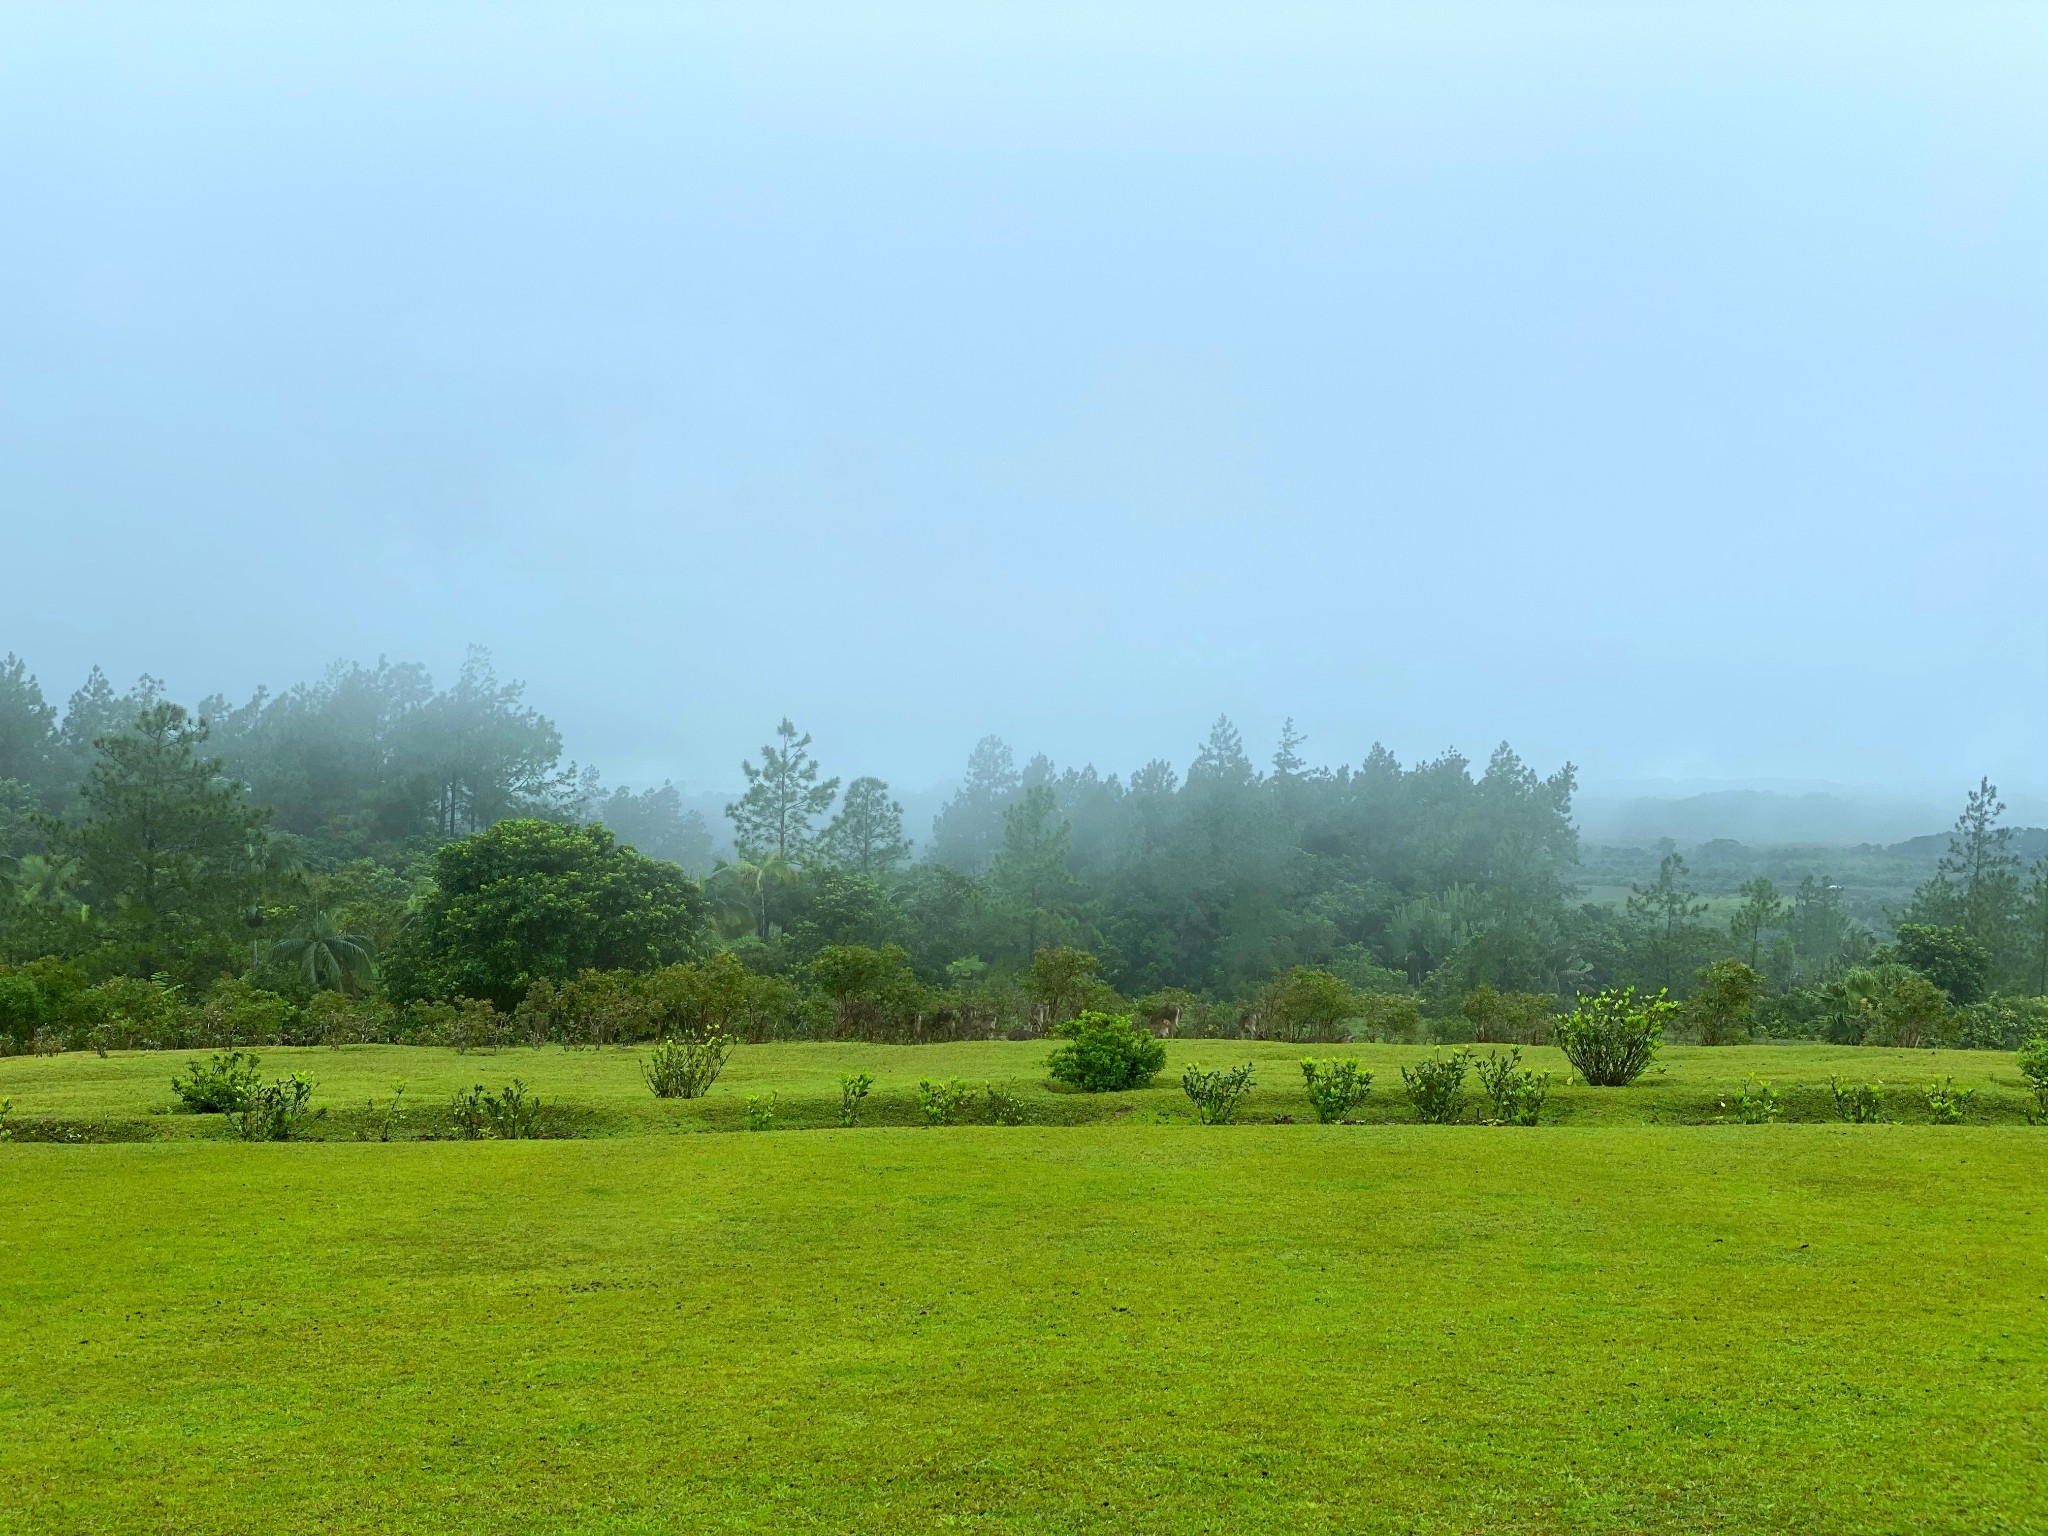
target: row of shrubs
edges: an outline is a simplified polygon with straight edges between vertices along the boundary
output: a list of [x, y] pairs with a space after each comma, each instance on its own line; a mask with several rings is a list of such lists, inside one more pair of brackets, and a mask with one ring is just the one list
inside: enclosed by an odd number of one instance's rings
[[[258, 1056], [235, 1048], [192, 1063], [170, 1081], [182, 1109], [190, 1113], [223, 1115], [243, 1141], [289, 1141], [306, 1118], [322, 1118], [327, 1111], [310, 1108], [317, 1081], [302, 1071], [264, 1083]], [[495, 1093], [478, 1084], [457, 1091], [433, 1128], [461, 1139], [533, 1139], [549, 1134], [549, 1122], [543, 1102], [517, 1077]], [[398, 1083], [387, 1103], [371, 1102], [355, 1127], [358, 1139], [387, 1141], [400, 1138], [407, 1116], [404, 1083]]]

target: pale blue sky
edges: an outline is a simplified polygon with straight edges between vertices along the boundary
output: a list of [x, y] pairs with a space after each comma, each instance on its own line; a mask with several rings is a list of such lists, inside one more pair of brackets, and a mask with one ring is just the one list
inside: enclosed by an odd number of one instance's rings
[[8, 6], [0, 18], [0, 516], [7, 530], [0, 636], [62, 694], [97, 660], [121, 682], [148, 668], [184, 697], [292, 682], [337, 657], [416, 657], [451, 675], [466, 641], [485, 642], [608, 778], [726, 785], [784, 711], [814, 732], [832, 767], [918, 786], [952, 775], [979, 734], [1120, 771], [1161, 752], [1182, 762], [1221, 709], [1264, 751], [1289, 713], [1325, 759], [1513, 742], [1543, 767], [1572, 757], [1596, 780], [1668, 775], [1956, 786], [1986, 770], [2016, 789], [2048, 781], [2048, 6], [892, 6], [734, 7]]

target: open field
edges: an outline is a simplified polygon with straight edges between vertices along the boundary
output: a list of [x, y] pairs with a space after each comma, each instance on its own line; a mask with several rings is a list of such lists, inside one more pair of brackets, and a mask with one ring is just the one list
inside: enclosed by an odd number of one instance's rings
[[[1167, 1069], [1149, 1091], [1094, 1096], [1055, 1090], [1045, 1079], [1046, 1041], [980, 1042], [921, 1046], [791, 1043], [739, 1046], [710, 1094], [698, 1101], [657, 1101], [641, 1079], [644, 1049], [517, 1048], [461, 1054], [433, 1047], [257, 1048], [265, 1078], [303, 1070], [319, 1082], [314, 1104], [329, 1112], [304, 1128], [311, 1137], [350, 1139], [370, 1124], [369, 1101], [388, 1104], [395, 1082], [407, 1084], [405, 1134], [429, 1134], [454, 1091], [478, 1083], [494, 1090], [516, 1076], [587, 1134], [740, 1128], [746, 1096], [775, 1092], [778, 1128], [837, 1127], [840, 1073], [864, 1069], [877, 1079], [864, 1119], [875, 1125], [919, 1123], [915, 1086], [922, 1077], [1004, 1085], [1023, 1097], [1034, 1122], [1190, 1119], [1177, 1079], [1185, 1063], [1257, 1062], [1259, 1086], [1245, 1107], [1245, 1119], [1311, 1118], [1297, 1063], [1304, 1054], [1354, 1056], [1375, 1072], [1375, 1089], [1355, 1117], [1366, 1123], [1412, 1120], [1399, 1069], [1431, 1055], [1427, 1048], [1381, 1045], [1339, 1046], [1200, 1040], [1168, 1042]], [[1729, 1119], [1728, 1103], [1751, 1074], [1771, 1082], [1783, 1097], [1788, 1121], [1833, 1119], [1828, 1077], [1886, 1085], [1889, 1117], [1908, 1122], [1927, 1118], [1920, 1089], [1939, 1076], [1978, 1090], [1972, 1121], [2021, 1124], [2034, 1103], [2010, 1053], [1801, 1046], [1667, 1047], [1645, 1079], [1624, 1090], [1565, 1085], [1570, 1065], [1552, 1048], [1524, 1049], [1525, 1060], [1557, 1078], [1544, 1117], [1558, 1124], [1701, 1124]], [[175, 1113], [170, 1077], [206, 1052], [81, 1053], [0, 1059], [0, 1100], [12, 1099], [17, 1125], [48, 1121], [95, 1136], [225, 1137], [223, 1120]]]
[[2039, 1446], [2048, 1430], [2048, 1140], [2027, 1128], [1816, 1127], [1457, 1129], [1126, 1125], [458, 1144], [0, 1146], [7, 1257], [0, 1290], [0, 1531], [759, 1532], [1982, 1531], [2040, 1529], [2048, 1514]]

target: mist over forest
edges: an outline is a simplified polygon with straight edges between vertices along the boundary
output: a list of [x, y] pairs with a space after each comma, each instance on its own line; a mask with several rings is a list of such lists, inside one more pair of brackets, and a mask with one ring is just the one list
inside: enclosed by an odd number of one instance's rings
[[[1239, 1028], [1307, 976], [1415, 1031], [1487, 994], [1553, 1000], [1624, 985], [1690, 998], [1727, 962], [1742, 969], [1776, 1033], [1842, 1032], [1857, 1019], [1847, 978], [1896, 969], [1914, 944], [1964, 950], [1932, 964], [1957, 1004], [2048, 992], [2048, 830], [2009, 825], [1993, 782], [1958, 787], [1956, 827], [1890, 843], [1583, 835], [1572, 764], [1529, 764], [1509, 745], [1406, 762], [1377, 746], [1360, 763], [1319, 763], [1290, 720], [1275, 743], [1251, 743], [1223, 716], [1185, 759], [1155, 758], [1120, 774], [1025, 754], [994, 735], [974, 743], [955, 786], [915, 817], [892, 786], [815, 744], [799, 723], [767, 716], [730, 797], [710, 805], [671, 784], [618, 785], [573, 756], [548, 715], [476, 648], [451, 681], [413, 663], [337, 664], [316, 680], [234, 701], [215, 695], [183, 706], [148, 675], [120, 692], [98, 668], [59, 705], [19, 656], [0, 666], [0, 856], [6, 891], [0, 962], [63, 969], [61, 987], [155, 978], [198, 996], [229, 979], [283, 996], [331, 989], [409, 1006], [480, 996], [509, 1011], [539, 982], [568, 982], [583, 970], [718, 955], [788, 987], [792, 1021], [825, 956], [873, 956], [867, 990], [894, 995], [916, 1020], [944, 1011], [1000, 1022], [1006, 988], [1026, 1011], [1034, 964], [1049, 953], [1077, 955], [1107, 996]], [[558, 954], [493, 975], [425, 952], [461, 848], [483, 857], [638, 859], [624, 879], [670, 927], [633, 954]], [[1669, 826], [1771, 816], [1787, 809], [1743, 793], [1664, 805]], [[490, 851], [498, 830], [533, 825], [599, 840], [526, 855]]]

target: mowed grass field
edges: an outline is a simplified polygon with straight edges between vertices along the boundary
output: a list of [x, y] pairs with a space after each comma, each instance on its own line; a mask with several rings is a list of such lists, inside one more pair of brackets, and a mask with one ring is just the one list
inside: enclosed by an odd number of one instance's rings
[[[472, 1051], [396, 1046], [254, 1048], [265, 1079], [303, 1071], [319, 1083], [313, 1104], [325, 1114], [301, 1127], [310, 1139], [347, 1139], [364, 1132], [403, 1082], [408, 1113], [399, 1120], [400, 1135], [438, 1134], [451, 1095], [475, 1083], [495, 1091], [516, 1077], [585, 1134], [740, 1129], [747, 1097], [776, 1094], [776, 1125], [788, 1129], [838, 1127], [841, 1074], [865, 1070], [876, 1080], [863, 1117], [871, 1125], [921, 1125], [916, 1086], [921, 1079], [992, 1083], [1022, 1096], [1033, 1121], [1060, 1125], [1106, 1120], [1193, 1120], [1178, 1078], [1189, 1061], [1212, 1067], [1254, 1061], [1259, 1085], [1243, 1109], [1244, 1119], [1312, 1118], [1298, 1063], [1304, 1055], [1354, 1057], [1375, 1074], [1372, 1092], [1353, 1117], [1368, 1124], [1413, 1120], [1400, 1070], [1433, 1054], [1423, 1047], [1197, 1040], [1167, 1042], [1167, 1067], [1150, 1090], [1092, 1096], [1058, 1089], [1045, 1077], [1049, 1043], [1041, 1040], [903, 1046], [803, 1043], [740, 1045], [707, 1096], [691, 1101], [655, 1100], [642, 1078], [645, 1047], [574, 1050], [552, 1047]], [[1925, 1121], [1924, 1087], [1941, 1077], [1978, 1091], [1969, 1115], [1976, 1122], [2024, 1124], [2035, 1103], [2012, 1053], [1804, 1046], [1665, 1047], [1649, 1074], [1626, 1090], [1571, 1084], [1571, 1067], [1555, 1048], [1523, 1048], [1525, 1064], [1554, 1074], [1544, 1119], [1557, 1124], [1703, 1124], [1730, 1119], [1733, 1099], [1752, 1076], [1774, 1085], [1790, 1121], [1834, 1119], [1829, 1077], [1884, 1084], [1889, 1118]], [[74, 1052], [57, 1056], [0, 1058], [0, 1099], [13, 1101], [15, 1123], [50, 1122], [87, 1134], [225, 1138], [233, 1133], [220, 1117], [180, 1114], [170, 1078], [210, 1052]]]
[[[708, 1102], [653, 1111], [627, 1052], [264, 1051], [265, 1074], [311, 1061], [337, 1106], [403, 1075], [423, 1098], [519, 1073], [542, 1093], [603, 1108], [621, 1133], [558, 1141], [245, 1144], [193, 1135], [117, 1145], [0, 1144], [0, 1532], [833, 1532], [2034, 1531], [2048, 1525], [2048, 1131], [2026, 1125], [1650, 1124], [1761, 1055], [1781, 1086], [1842, 1069], [1825, 1050], [1678, 1052], [1655, 1083], [1560, 1094], [1561, 1123], [1532, 1129], [1299, 1124], [1297, 1051], [1193, 1042], [1175, 1055], [1258, 1057], [1267, 1082], [1239, 1127], [1160, 1123], [1165, 1089], [1098, 1123], [697, 1134], [750, 1092], [836, 1106], [838, 1071], [865, 1066], [894, 1094], [931, 1075], [1037, 1084], [1044, 1044], [942, 1047], [742, 1046]], [[175, 1061], [156, 1056], [0, 1061], [0, 1094], [35, 1115], [150, 1117]], [[2012, 1057], [1953, 1054], [1932, 1069], [2016, 1095]], [[1862, 1078], [1931, 1075], [1926, 1055], [1847, 1052]], [[1075, 1099], [1033, 1087], [1033, 1110]]]

